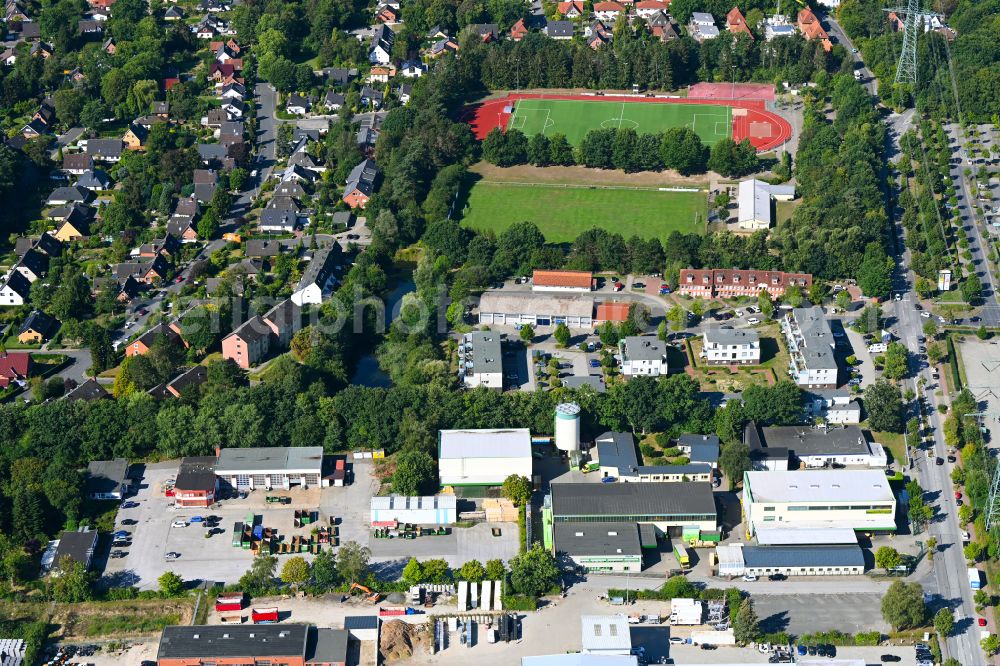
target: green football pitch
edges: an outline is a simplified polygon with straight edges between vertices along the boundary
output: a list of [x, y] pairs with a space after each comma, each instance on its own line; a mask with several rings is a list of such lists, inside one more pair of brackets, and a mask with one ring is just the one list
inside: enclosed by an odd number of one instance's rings
[[620, 234], [626, 239], [634, 235], [644, 238], [665, 238], [673, 230], [683, 233], [700, 233], [704, 231], [707, 214], [707, 204], [704, 192], [663, 191], [655, 188], [635, 189], [620, 187], [574, 187], [479, 181], [473, 185], [460, 216], [462, 226], [478, 230], [491, 230], [499, 234], [515, 222], [525, 220], [533, 222], [550, 243], [570, 243], [583, 232], [595, 227]]
[[639, 133], [658, 133], [674, 127], [692, 127], [705, 144], [711, 145], [721, 139], [732, 136], [732, 112], [729, 106], [694, 104], [673, 104], [661, 103], [525, 99], [518, 101], [507, 125], [508, 129], [517, 129], [529, 136], [540, 133], [550, 136], [555, 133], [563, 133], [571, 144], [577, 145], [589, 130], [600, 128], [633, 128]]

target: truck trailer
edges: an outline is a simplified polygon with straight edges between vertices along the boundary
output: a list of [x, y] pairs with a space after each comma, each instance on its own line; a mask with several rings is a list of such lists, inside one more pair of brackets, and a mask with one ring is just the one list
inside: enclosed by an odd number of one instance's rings
[[981, 589], [981, 578], [979, 570], [975, 568], [968, 568], [968, 577], [971, 589], [976, 590]]

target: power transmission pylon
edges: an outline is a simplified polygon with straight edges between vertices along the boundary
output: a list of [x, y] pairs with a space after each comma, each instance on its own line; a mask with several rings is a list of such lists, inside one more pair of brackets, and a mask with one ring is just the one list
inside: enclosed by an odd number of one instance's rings
[[904, 39], [895, 77], [895, 84], [910, 84], [915, 85], [917, 81], [917, 61], [916, 46], [918, 33], [923, 26], [924, 18], [938, 15], [931, 12], [922, 12], [920, 8], [920, 0], [909, 0], [906, 7], [899, 7], [887, 8], [882, 11], [895, 13], [896, 16], [902, 20], [904, 35]]

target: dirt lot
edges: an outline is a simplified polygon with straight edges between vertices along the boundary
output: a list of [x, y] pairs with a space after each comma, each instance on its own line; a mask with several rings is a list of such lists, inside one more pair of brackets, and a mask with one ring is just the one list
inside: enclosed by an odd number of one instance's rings
[[564, 184], [620, 185], [634, 187], [676, 186], [706, 188], [708, 183], [706, 175], [686, 177], [675, 171], [667, 170], [660, 172], [643, 172], [627, 174], [620, 170], [592, 169], [580, 166], [560, 166], [538, 167], [526, 165], [505, 168], [492, 165], [486, 162], [479, 162], [469, 170], [480, 175], [485, 180], [495, 182], [522, 182]]

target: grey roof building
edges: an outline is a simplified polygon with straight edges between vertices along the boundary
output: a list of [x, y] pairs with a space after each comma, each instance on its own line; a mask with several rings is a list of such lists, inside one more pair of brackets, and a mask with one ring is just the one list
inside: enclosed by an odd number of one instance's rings
[[553, 525], [553, 538], [556, 550], [567, 554], [572, 557], [603, 556], [613, 555], [642, 557], [638, 526], [634, 523], [620, 522], [561, 522]]
[[549, 20], [546, 24], [544, 31], [547, 36], [554, 39], [568, 39], [573, 37], [574, 33], [574, 22], [566, 20]]
[[268, 240], [252, 239], [247, 241], [245, 248], [245, 256], [252, 258], [274, 257], [280, 254], [281, 250], [281, 245], [279, 241]]
[[838, 426], [800, 426], [760, 427], [754, 422], [749, 422], [744, 431], [744, 441], [750, 449], [751, 461], [755, 463], [755, 469], [787, 469], [790, 454], [810, 468], [822, 467], [832, 464], [872, 467], [884, 467], [886, 463], [886, 453], [880, 445], [868, 442], [862, 430], [856, 425]]
[[87, 143], [87, 153], [96, 160], [115, 161], [119, 161], [122, 155], [124, 148], [124, 142], [120, 139], [89, 139]]
[[88, 464], [85, 485], [87, 496], [92, 499], [122, 499], [128, 485], [128, 471], [129, 465], [127, 460], [123, 458], [117, 458], [109, 461], [92, 461]]
[[108, 174], [104, 171], [100, 169], [89, 169], [79, 176], [76, 186], [85, 188], [89, 190], [107, 190], [110, 186], [111, 180]]
[[257, 659], [304, 656], [306, 652], [309, 626], [300, 624], [283, 624], [277, 625], [221, 626], [168, 626], [163, 629], [157, 653], [157, 660], [176, 659], [222, 659], [245, 658], [253, 662]]
[[64, 399], [71, 402], [78, 400], [93, 401], [110, 397], [109, 393], [94, 379], [90, 378], [67, 393]]
[[690, 434], [683, 434], [678, 439], [678, 445], [683, 450], [689, 451], [688, 456], [691, 462], [698, 463], [707, 463], [713, 466], [717, 464], [720, 451], [720, 441], [718, 436], [713, 434], [708, 435]]
[[768, 569], [836, 567], [864, 567], [864, 555], [859, 545], [823, 545], [821, 546], [744, 546], [742, 550], [745, 566], [752, 569]]
[[554, 522], [625, 522], [652, 523], [663, 531], [678, 529], [686, 525], [697, 525], [706, 530], [715, 530], [717, 526], [717, 511], [710, 483], [690, 482], [681, 483], [552, 483], [549, 499]]
[[73, 561], [84, 564], [85, 568], [89, 569], [92, 563], [93, 554], [97, 544], [98, 532], [94, 531], [77, 532], [66, 531], [61, 534], [52, 564], [52, 568], [58, 568], [66, 556]]
[[598, 393], [602, 393], [606, 392], [606, 386], [603, 377], [598, 375], [591, 375], [587, 376], [573, 376], [562, 379], [562, 385], [566, 388], [576, 390], [585, 387], [589, 387]]
[[609, 431], [602, 434], [595, 439], [597, 456], [601, 469], [608, 468], [610, 473], [616, 474], [623, 470], [629, 470], [637, 467], [639, 462], [632, 434], [623, 432], [613, 432]]
[[838, 368], [834, 353], [835, 339], [821, 307], [815, 306], [810, 308], [796, 308], [786, 315], [782, 325], [790, 355], [790, 375], [797, 384], [805, 388], [835, 388], [837, 383]]

